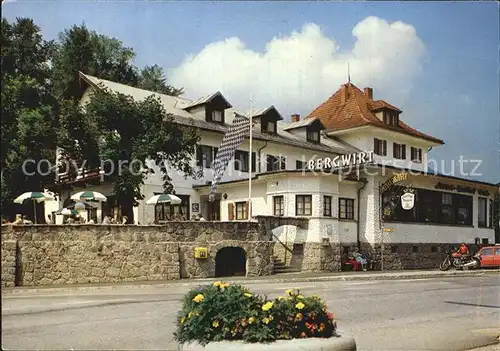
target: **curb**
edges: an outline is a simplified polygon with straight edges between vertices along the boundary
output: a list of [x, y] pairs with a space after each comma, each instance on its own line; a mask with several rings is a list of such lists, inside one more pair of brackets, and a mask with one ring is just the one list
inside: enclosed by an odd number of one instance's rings
[[[438, 272], [434, 271], [418, 273], [409, 272], [405, 273], [387, 273], [348, 275], [331, 275], [307, 277], [290, 277], [282, 276], [277, 278], [257, 279], [223, 279], [233, 284], [259, 284], [282, 283], [316, 282], [335, 281], [366, 281], [389, 280], [425, 279], [438, 278], [469, 277], [477, 277], [494, 275], [498, 275], [500, 270], [489, 270], [487, 271], [458, 271]], [[220, 278], [206, 278], [204, 279], [191, 279], [163, 282], [154, 281], [148, 282], [133, 282], [109, 284], [80, 285], [62, 286], [53, 287], [49, 285], [37, 287], [30, 286], [22, 287], [3, 287], [1, 293], [7, 295], [21, 295], [56, 292], [88, 292], [112, 290], [116, 290], [122, 287], [133, 290], [138, 290], [150, 288], [183, 287], [191, 287], [205, 284]]]

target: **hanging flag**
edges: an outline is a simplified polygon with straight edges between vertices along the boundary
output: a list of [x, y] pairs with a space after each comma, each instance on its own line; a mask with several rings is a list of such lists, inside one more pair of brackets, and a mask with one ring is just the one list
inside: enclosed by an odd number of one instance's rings
[[229, 162], [233, 157], [237, 148], [241, 145], [245, 137], [245, 133], [249, 132], [250, 120], [247, 118], [238, 114], [235, 114], [235, 118], [232, 125], [226, 132], [219, 148], [214, 162], [212, 186], [210, 191], [209, 198], [211, 202], [215, 200], [215, 195], [218, 182], [220, 181], [226, 169]]

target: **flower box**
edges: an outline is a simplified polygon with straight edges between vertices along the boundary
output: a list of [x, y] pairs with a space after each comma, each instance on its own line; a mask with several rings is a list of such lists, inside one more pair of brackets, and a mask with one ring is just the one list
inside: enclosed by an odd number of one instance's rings
[[265, 296], [255, 295], [242, 286], [219, 282], [200, 287], [187, 293], [177, 319], [177, 329], [174, 335], [179, 344], [179, 350], [343, 350], [357, 350], [354, 339], [336, 334], [337, 325], [333, 314], [328, 311], [325, 303], [316, 294], [309, 297], [303, 295], [297, 290], [287, 290], [284, 295], [274, 299], [269, 299]]

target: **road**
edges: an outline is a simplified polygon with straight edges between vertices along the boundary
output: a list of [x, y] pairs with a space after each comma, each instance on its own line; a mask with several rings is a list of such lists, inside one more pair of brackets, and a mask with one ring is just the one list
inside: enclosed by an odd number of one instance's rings
[[[329, 308], [336, 316], [340, 333], [353, 336], [356, 340], [359, 350], [465, 350], [492, 342], [498, 335], [500, 328], [500, 276], [491, 275], [482, 277], [438, 278], [413, 280], [312, 282], [287, 284], [283, 283], [253, 284], [249, 281], [246, 285], [255, 292], [276, 296], [289, 288], [299, 288], [306, 294], [316, 293], [324, 298]], [[2, 343], [4, 349], [151, 349], [176, 350], [177, 346], [173, 340], [174, 320], [180, 305], [180, 298], [190, 287], [174, 284], [167, 287], [144, 287], [136, 290], [124, 285], [100, 291], [33, 292], [19, 295], [2, 294]]]

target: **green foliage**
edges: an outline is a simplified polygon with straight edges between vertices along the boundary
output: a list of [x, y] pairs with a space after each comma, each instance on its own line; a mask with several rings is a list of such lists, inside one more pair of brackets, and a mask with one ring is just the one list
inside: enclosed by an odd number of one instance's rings
[[178, 96], [184, 93], [183, 88], [179, 89], [167, 84], [165, 76], [162, 68], [156, 64], [152, 66], [147, 66], [141, 70], [138, 83], [138, 87], [147, 90], [153, 91], [155, 92], [173, 96]]
[[[51, 69], [50, 62], [54, 49], [54, 43], [43, 40], [40, 30], [30, 19], [19, 18], [11, 24], [3, 18], [1, 28], [2, 32], [1, 59], [2, 64], [1, 77], [2, 81], [1, 96], [1, 150], [0, 167], [2, 171], [2, 196], [1, 201], [3, 213], [9, 215], [16, 209], [11, 200], [23, 192], [28, 191], [39, 191], [53, 183], [53, 178], [47, 163], [40, 168], [42, 172], [35, 172], [31, 177], [26, 174], [34, 171], [34, 165], [41, 160], [54, 158], [55, 142], [55, 123], [54, 114], [57, 109], [57, 103], [51, 93]], [[27, 166], [23, 172], [23, 165]], [[31, 163], [25, 164], [28, 159]]]
[[336, 325], [332, 314], [327, 311], [326, 306], [322, 300], [316, 296], [305, 297], [298, 291], [287, 291], [287, 296], [268, 301], [265, 297], [253, 294], [244, 287], [216, 281], [214, 284], [195, 289], [186, 294], [184, 298], [182, 308], [178, 315], [177, 322], [177, 329], [174, 335], [176, 340], [182, 344], [195, 341], [203, 345], [212, 342], [227, 340], [243, 340], [247, 342], [271, 342], [275, 340], [314, 337], [322, 337], [327, 338], [335, 335]]

